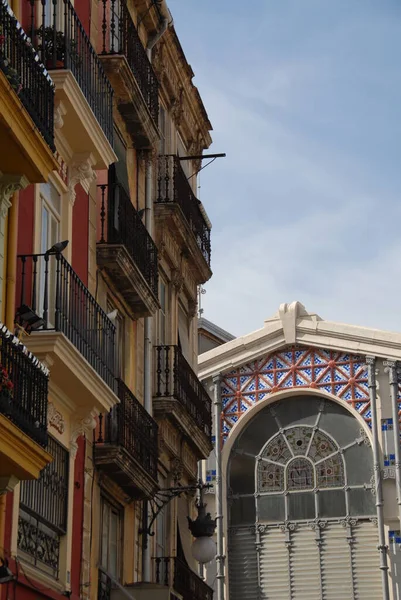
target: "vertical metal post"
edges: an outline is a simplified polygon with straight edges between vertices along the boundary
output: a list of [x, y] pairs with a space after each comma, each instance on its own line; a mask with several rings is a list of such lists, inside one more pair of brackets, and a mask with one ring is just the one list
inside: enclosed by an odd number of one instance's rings
[[399, 409], [398, 390], [399, 392], [397, 362], [389, 360], [384, 362], [385, 369], [389, 377], [390, 395], [392, 407], [393, 427], [395, 458], [395, 471], [396, 489], [397, 501], [400, 525], [401, 527], [401, 454], [400, 437], [399, 414]]
[[225, 592], [225, 583], [224, 564], [225, 558], [224, 554], [223, 533], [223, 508], [222, 495], [223, 491], [222, 476], [221, 446], [220, 433], [220, 423], [222, 406], [221, 395], [221, 373], [213, 377], [214, 391], [214, 420], [215, 442], [216, 466], [216, 512], [217, 534], [217, 553], [216, 557], [217, 569], [217, 573], [216, 577], [217, 583], [217, 600], [224, 600]]
[[389, 600], [390, 597], [389, 592], [387, 548], [385, 541], [384, 519], [383, 510], [383, 500], [382, 479], [380, 463], [380, 457], [377, 410], [376, 367], [376, 358], [371, 356], [367, 356], [366, 361], [368, 368], [368, 382], [370, 403], [372, 418], [373, 451], [374, 469], [374, 475], [376, 494], [376, 505], [379, 537], [380, 567], [382, 578], [382, 582], [383, 600]]

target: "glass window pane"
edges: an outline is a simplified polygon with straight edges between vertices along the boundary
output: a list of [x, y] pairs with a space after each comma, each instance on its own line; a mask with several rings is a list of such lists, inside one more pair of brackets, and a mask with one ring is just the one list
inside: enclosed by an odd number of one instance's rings
[[347, 492], [349, 500], [350, 514], [352, 516], [372, 516], [376, 514], [375, 497], [370, 489], [357, 488], [355, 489], [351, 489]]
[[331, 490], [319, 492], [318, 496], [319, 508], [319, 517], [323, 517], [328, 518], [345, 516], [346, 514], [345, 492], [342, 490]]
[[285, 497], [280, 494], [278, 495], [261, 496], [257, 498], [258, 521], [270, 522], [285, 521]]
[[314, 493], [291, 493], [288, 498], [289, 502], [289, 519], [292, 520], [298, 519], [302, 520], [315, 518], [315, 504]]
[[317, 418], [320, 401], [313, 397], [303, 396], [282, 401], [280, 403], [274, 404], [274, 408], [276, 411], [282, 427], [286, 427], [290, 425], [304, 424], [307, 425], [314, 425]]
[[347, 472], [347, 483], [350, 485], [358, 485], [366, 483], [369, 483], [373, 473], [373, 460], [372, 451], [370, 445], [367, 445], [363, 444], [350, 447], [344, 451], [344, 455]]
[[254, 494], [255, 478], [255, 459], [251, 457], [242, 455], [236, 455], [231, 459], [229, 468], [230, 476], [230, 487], [233, 493], [250, 494]]
[[339, 446], [343, 446], [349, 444], [361, 435], [360, 432], [361, 426], [355, 417], [345, 409], [333, 402], [325, 401], [325, 409], [321, 416], [319, 423], [319, 427], [325, 431], [334, 438]]
[[242, 497], [234, 499], [229, 499], [230, 511], [230, 525], [241, 524], [251, 524], [255, 523], [256, 518], [255, 499], [253, 495], [248, 497]]
[[253, 418], [248, 426], [240, 436], [235, 446], [243, 449], [243, 450], [251, 453], [258, 454], [269, 439], [279, 430], [276, 422], [272, 417], [268, 408], [268, 407], [259, 413]]

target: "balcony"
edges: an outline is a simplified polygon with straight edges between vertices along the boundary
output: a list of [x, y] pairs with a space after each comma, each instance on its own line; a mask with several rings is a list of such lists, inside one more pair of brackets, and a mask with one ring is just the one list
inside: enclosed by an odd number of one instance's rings
[[199, 459], [208, 457], [211, 450], [211, 401], [209, 396], [193, 370], [183, 356], [178, 346], [156, 346], [156, 373], [155, 392], [153, 404], [155, 417], [160, 419], [168, 416], [173, 419], [180, 430], [184, 430], [189, 443], [195, 450]]
[[122, 380], [118, 380], [118, 395], [120, 402], [107, 414], [100, 414], [98, 427], [95, 433], [95, 464], [120, 486], [130, 497], [135, 499], [152, 498], [158, 488], [157, 479], [158, 445], [158, 426], [151, 416], [139, 402]]
[[2, 2], [0, 8], [0, 172], [10, 175], [24, 175], [29, 182], [45, 182], [50, 171], [57, 167], [57, 163], [53, 155], [54, 149], [54, 126], [53, 122], [54, 106], [54, 87], [52, 82], [30, 42], [8, 5]]
[[149, 149], [155, 147], [160, 137], [158, 130], [158, 81], [141, 41], [125, 0], [102, 0], [103, 8], [102, 29], [102, 47], [100, 55], [103, 65], [115, 92], [118, 109], [125, 122], [128, 131], [137, 149]]
[[157, 196], [155, 206], [155, 215], [159, 235], [166, 223], [173, 228], [176, 238], [186, 250], [188, 255], [192, 260], [194, 274], [198, 284], [204, 283], [211, 277], [210, 262], [211, 251], [210, 228], [201, 209], [201, 205], [194, 193], [183, 170], [178, 156], [168, 155], [159, 156], [158, 169], [158, 179]]
[[120, 184], [98, 185], [101, 196], [100, 201], [100, 239], [97, 245], [97, 260], [100, 267], [105, 271], [113, 286], [120, 294], [133, 318], [137, 319], [154, 314], [158, 307], [158, 275], [157, 248], [132, 203], [129, 196]]
[[39, 10], [38, 3], [31, 1], [30, 35], [42, 61], [50, 73], [55, 86], [56, 105], [58, 109], [58, 125], [73, 154], [91, 155], [93, 169], [106, 169], [116, 158], [112, 148], [113, 142], [113, 91], [97, 55], [72, 5], [70, 0], [52, 0], [52, 2], [42, 2]]
[[31, 334], [26, 340], [29, 349], [38, 357], [51, 362], [51, 376], [50, 383], [56, 385], [72, 398], [85, 415], [94, 408], [101, 412], [110, 410], [118, 400], [113, 392], [116, 388], [115, 375], [115, 327], [72, 268], [60, 253], [47, 254], [22, 255], [18, 256], [18, 288], [20, 300], [15, 320]]
[[47, 410], [48, 388], [48, 371], [4, 325], [0, 324], [0, 478], [12, 475], [19, 479], [31, 479], [39, 476], [39, 472], [49, 462], [50, 456], [42, 449], [47, 447]]
[[170, 587], [181, 596], [183, 600], [213, 600], [213, 590], [184, 562], [176, 557], [172, 558], [166, 557], [159, 557], [154, 559], [155, 577], [155, 583]]

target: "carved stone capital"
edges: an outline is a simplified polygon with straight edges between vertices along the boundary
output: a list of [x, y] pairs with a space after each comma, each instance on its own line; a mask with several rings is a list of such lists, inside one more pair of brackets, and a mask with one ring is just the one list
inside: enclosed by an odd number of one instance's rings
[[179, 293], [182, 291], [184, 283], [184, 279], [183, 275], [178, 269], [174, 269], [172, 272], [171, 282], [176, 292]]
[[20, 190], [25, 188], [29, 183], [25, 176], [21, 175], [3, 174], [0, 170], [0, 213], [3, 218], [5, 218], [11, 205], [11, 198], [14, 193]]
[[93, 165], [95, 164], [95, 159], [91, 153], [86, 153], [79, 155], [75, 155], [69, 169], [69, 183], [70, 199], [73, 205], [75, 201], [75, 187], [79, 182], [88, 194], [91, 183], [96, 179], [96, 173], [93, 169]]
[[177, 458], [175, 458], [171, 461], [170, 472], [173, 479], [174, 483], [178, 483], [181, 479], [182, 478], [184, 469], [183, 464], [181, 460]]
[[100, 412], [96, 409], [92, 409], [87, 415], [82, 418], [77, 418], [72, 425], [72, 430], [70, 443], [71, 453], [72, 457], [75, 458], [78, 447], [77, 441], [80, 436], [85, 435], [90, 436], [92, 431], [96, 428], [97, 423], [96, 419]]

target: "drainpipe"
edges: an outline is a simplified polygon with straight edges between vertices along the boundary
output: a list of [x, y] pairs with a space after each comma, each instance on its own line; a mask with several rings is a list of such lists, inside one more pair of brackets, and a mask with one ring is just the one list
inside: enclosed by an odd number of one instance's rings
[[390, 393], [392, 408], [393, 426], [395, 461], [395, 469], [396, 491], [400, 525], [401, 527], [401, 457], [400, 438], [398, 398], [398, 373], [396, 361], [384, 361], [385, 369], [388, 373], [389, 379]]
[[225, 557], [224, 554], [223, 529], [223, 508], [222, 495], [223, 491], [222, 486], [222, 458], [220, 434], [220, 423], [222, 406], [221, 393], [221, 373], [213, 377], [214, 391], [214, 421], [215, 443], [216, 465], [216, 512], [217, 534], [217, 553], [216, 557], [217, 569], [217, 573], [216, 577], [217, 583], [217, 600], [224, 600], [225, 585], [224, 564]]
[[380, 567], [382, 578], [382, 582], [383, 600], [389, 600], [389, 583], [388, 578], [387, 547], [385, 537], [383, 506], [382, 473], [381, 475], [379, 441], [377, 411], [376, 368], [376, 358], [371, 356], [367, 356], [366, 361], [368, 368], [368, 382], [370, 403], [372, 418], [373, 451], [374, 469], [374, 475], [376, 495], [376, 504], [379, 540], [379, 544], [378, 549], [380, 553]]
[[[152, 391], [153, 353], [152, 341], [153, 325], [153, 321], [152, 317], [146, 317], [144, 324], [144, 406], [148, 413], [152, 415]], [[145, 227], [153, 238], [153, 171], [152, 156], [150, 152], [146, 158], [145, 187]], [[151, 581], [151, 545], [147, 539], [147, 543], [143, 545], [142, 564], [143, 581]], [[169, 20], [166, 16], [163, 20], [160, 28], [156, 34], [149, 40], [146, 51], [150, 63], [152, 59], [152, 49], [166, 31], [169, 24]], [[168, 11], [164, 1], [162, 5], [165, 11]]]

